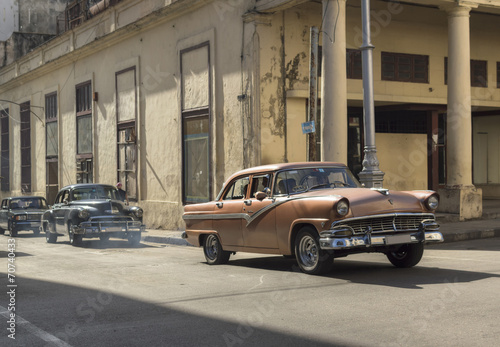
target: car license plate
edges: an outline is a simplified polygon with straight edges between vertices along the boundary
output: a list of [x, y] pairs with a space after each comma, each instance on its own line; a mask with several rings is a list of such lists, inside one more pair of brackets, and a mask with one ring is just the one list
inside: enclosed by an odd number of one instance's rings
[[411, 243], [411, 235], [406, 234], [404, 235], [387, 235], [385, 239], [386, 245], [398, 244], [402, 244]]

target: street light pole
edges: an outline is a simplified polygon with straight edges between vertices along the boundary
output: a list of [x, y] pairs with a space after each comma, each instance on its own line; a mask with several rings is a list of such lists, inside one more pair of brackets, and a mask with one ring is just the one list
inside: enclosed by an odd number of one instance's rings
[[367, 187], [372, 188], [382, 188], [384, 174], [379, 168], [379, 163], [376, 152], [375, 139], [375, 119], [373, 89], [373, 62], [372, 55], [374, 47], [371, 43], [370, 16], [370, 0], [361, 0], [362, 13], [363, 43], [361, 47], [362, 55], [363, 98], [364, 114], [364, 131], [365, 137], [364, 158], [362, 163], [363, 168], [359, 175], [360, 181]]

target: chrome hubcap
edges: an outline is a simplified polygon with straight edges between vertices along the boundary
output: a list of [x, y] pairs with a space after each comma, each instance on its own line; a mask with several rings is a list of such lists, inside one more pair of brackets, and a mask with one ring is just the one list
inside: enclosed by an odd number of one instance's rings
[[319, 251], [315, 241], [312, 237], [306, 236], [301, 239], [299, 246], [299, 257], [301, 262], [304, 266], [308, 268], [312, 268], [316, 266], [318, 262], [319, 255]]
[[207, 247], [206, 248], [206, 254], [209, 259], [214, 259], [217, 257], [218, 249], [218, 240], [215, 236], [211, 235], [209, 235], [207, 240], [206, 243]]

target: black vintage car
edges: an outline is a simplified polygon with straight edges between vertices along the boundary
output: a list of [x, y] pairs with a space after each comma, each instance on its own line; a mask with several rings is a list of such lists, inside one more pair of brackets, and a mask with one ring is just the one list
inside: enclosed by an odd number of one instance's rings
[[7, 229], [12, 237], [17, 237], [18, 231], [25, 230], [29, 230], [33, 231], [35, 235], [39, 234], [41, 218], [43, 213], [48, 209], [47, 202], [43, 197], [35, 196], [22, 196], [18, 197], [9, 197], [2, 200], [0, 212], [0, 234], [4, 234]]
[[113, 185], [97, 184], [76, 184], [62, 188], [57, 195], [53, 206], [43, 214], [41, 227], [46, 236], [46, 242], [55, 243], [59, 235], [69, 235], [69, 242], [75, 246], [81, 244], [83, 238], [99, 238], [104, 241], [108, 240], [111, 236], [123, 238], [127, 238], [131, 245], [136, 245], [140, 243], [141, 233], [145, 231], [145, 226], [142, 222], [143, 210], [136, 206], [127, 206], [124, 201], [120, 200], [118, 191]]

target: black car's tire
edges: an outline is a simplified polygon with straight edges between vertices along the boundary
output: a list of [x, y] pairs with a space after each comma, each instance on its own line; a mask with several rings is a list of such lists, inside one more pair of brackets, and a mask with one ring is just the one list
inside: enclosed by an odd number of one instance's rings
[[46, 242], [49, 243], [56, 243], [57, 241], [58, 235], [49, 231], [49, 228], [48, 223], [43, 223], [42, 225], [43, 231], [45, 234]]
[[211, 265], [226, 264], [229, 260], [231, 253], [227, 251], [224, 251], [217, 235], [213, 234], [209, 234], [209, 235], [205, 237], [203, 245], [204, 254], [206, 259], [207, 263]]
[[71, 245], [76, 246], [80, 246], [82, 242], [82, 235], [73, 233], [73, 227], [72, 222], [68, 222], [68, 231], [70, 242]]
[[129, 233], [127, 238], [130, 245], [133, 246], [137, 246], [140, 244], [141, 238], [141, 233], [139, 232], [135, 232], [133, 233]]
[[50, 232], [48, 231], [47, 230], [45, 234], [46, 242], [49, 243], [56, 243], [58, 235]]
[[3, 235], [5, 233], [5, 229], [4, 229], [0, 227], [0, 235]]
[[102, 233], [104, 234], [100, 234], [99, 237], [99, 238], [102, 242], [106, 242], [109, 241], [110, 237], [110, 234]]
[[40, 234], [40, 230], [38, 229], [34, 229], [33, 232], [35, 236], [39, 236]]
[[385, 253], [390, 262], [395, 266], [401, 268], [407, 268], [412, 267], [419, 263], [423, 255], [424, 249], [424, 243], [418, 243], [414, 244], [406, 244], [401, 246], [397, 251]]
[[300, 268], [304, 273], [315, 275], [319, 275], [327, 273], [332, 270], [334, 257], [333, 253], [321, 249], [319, 245], [319, 236], [313, 228], [309, 227], [304, 227], [299, 232], [295, 241], [295, 252], [297, 261]]

